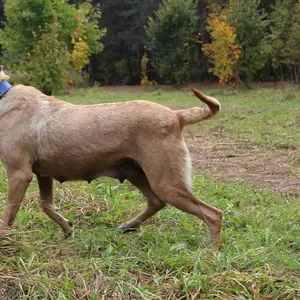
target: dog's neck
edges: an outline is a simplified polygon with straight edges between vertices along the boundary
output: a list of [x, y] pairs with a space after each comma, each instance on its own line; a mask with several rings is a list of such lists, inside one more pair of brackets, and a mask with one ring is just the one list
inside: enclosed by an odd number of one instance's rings
[[7, 93], [10, 88], [12, 88], [12, 86], [6, 81], [4, 80], [0, 82], [0, 101], [2, 97]]

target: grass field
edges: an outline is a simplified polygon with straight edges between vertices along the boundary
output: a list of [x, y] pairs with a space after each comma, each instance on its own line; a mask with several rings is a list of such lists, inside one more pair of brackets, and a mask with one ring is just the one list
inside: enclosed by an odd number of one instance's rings
[[[197, 168], [194, 172], [193, 190], [196, 196], [223, 210], [224, 214], [221, 252], [213, 252], [208, 242], [209, 235], [206, 226], [195, 218], [170, 207], [161, 211], [136, 232], [123, 234], [116, 230], [117, 226], [143, 209], [145, 202], [139, 192], [128, 184], [102, 178], [91, 183], [79, 182], [55, 184], [55, 199], [60, 211], [75, 224], [73, 237], [65, 239], [57, 226], [40, 210], [37, 185], [34, 181], [28, 190], [12, 232], [6, 236], [0, 238], [0, 299], [187, 299], [228, 299], [245, 300], [300, 299], [300, 194], [282, 194], [269, 190], [254, 189], [250, 182], [238, 179], [216, 179], [215, 175]], [[230, 89], [217, 89], [206, 92], [220, 100], [223, 106], [222, 113], [215, 119], [188, 128], [190, 136], [204, 130], [208, 134], [217, 132], [229, 134], [233, 141], [243, 137], [251, 144], [274, 151], [285, 151], [293, 154], [288, 177], [300, 179], [300, 90], [292, 87], [284, 89], [255, 89], [241, 92]], [[131, 94], [122, 92], [105, 93], [105, 89], [96, 88], [61, 94], [59, 98], [75, 103], [89, 104], [140, 99], [148, 99], [176, 109], [198, 105], [198, 100], [189, 92], [156, 90]], [[0, 167], [0, 202], [1, 212], [5, 201], [7, 183], [4, 169]]]

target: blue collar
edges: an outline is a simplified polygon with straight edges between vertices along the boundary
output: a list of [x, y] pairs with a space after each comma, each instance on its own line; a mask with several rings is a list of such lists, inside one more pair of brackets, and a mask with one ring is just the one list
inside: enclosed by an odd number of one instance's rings
[[7, 92], [11, 87], [12, 89], [12, 86], [6, 81], [1, 81], [0, 84], [0, 101], [1, 99]]

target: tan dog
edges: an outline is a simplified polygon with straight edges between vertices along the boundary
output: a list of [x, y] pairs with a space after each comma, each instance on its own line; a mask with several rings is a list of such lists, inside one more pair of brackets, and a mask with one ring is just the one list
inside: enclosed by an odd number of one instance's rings
[[[139, 100], [122, 103], [114, 103], [94, 105], [74, 105], [45, 95], [35, 88], [16, 84], [0, 100], [0, 156], [6, 169], [8, 178], [8, 189], [7, 204], [4, 210], [0, 227], [0, 234], [4, 234], [13, 223], [27, 188], [35, 173], [37, 177], [40, 191], [41, 203], [44, 212], [60, 226], [67, 236], [71, 233], [70, 223], [54, 209], [52, 193], [53, 181], [85, 180], [90, 181], [100, 176], [107, 176], [119, 179], [122, 183], [126, 178], [143, 193], [148, 202], [146, 209], [130, 221], [119, 226], [124, 230], [135, 228], [169, 203], [181, 210], [194, 215], [203, 220], [208, 226], [215, 248], [219, 247], [222, 214], [220, 210], [202, 202], [193, 196], [190, 190], [191, 180], [191, 171], [189, 154], [182, 135], [182, 128], [186, 125], [202, 121], [216, 114], [221, 104], [215, 99], [207, 96], [196, 90], [193, 90], [196, 96], [208, 105], [208, 107], [198, 107], [182, 110], [174, 110], [152, 102]], [[8, 79], [1, 69], [0, 81]]]

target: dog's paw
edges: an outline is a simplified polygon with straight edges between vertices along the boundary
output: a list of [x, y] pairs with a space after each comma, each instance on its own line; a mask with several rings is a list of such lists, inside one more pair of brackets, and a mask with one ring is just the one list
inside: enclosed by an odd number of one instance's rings
[[72, 228], [71, 227], [73, 227], [73, 223], [71, 221], [67, 220], [67, 222], [69, 226], [69, 228], [68, 228], [65, 230], [64, 231], [65, 238], [67, 238], [74, 237], [74, 233]]
[[68, 231], [64, 232], [64, 237], [67, 238], [73, 238], [74, 237], [74, 233], [73, 230]]
[[129, 224], [125, 223], [123, 224], [121, 224], [118, 228], [118, 230], [122, 233], [126, 233], [135, 232], [139, 229], [136, 227], [131, 227], [127, 225]]

